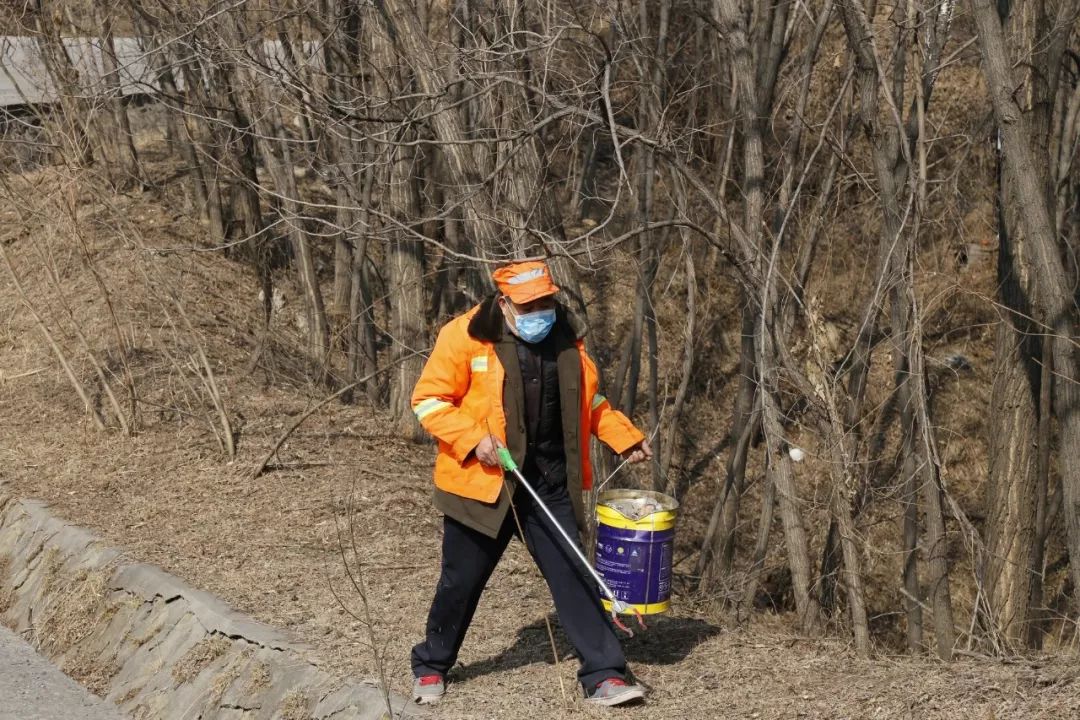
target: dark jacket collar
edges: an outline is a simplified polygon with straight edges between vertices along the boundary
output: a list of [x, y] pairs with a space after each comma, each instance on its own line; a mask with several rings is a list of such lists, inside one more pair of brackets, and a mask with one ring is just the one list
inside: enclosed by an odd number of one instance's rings
[[[469, 335], [475, 339], [485, 342], [497, 343], [503, 339], [505, 327], [505, 318], [498, 305], [497, 296], [491, 296], [483, 301], [469, 323], [468, 328]], [[585, 334], [585, 326], [561, 303], [556, 303], [556, 322], [552, 332], [561, 334], [572, 341], [582, 339]]]

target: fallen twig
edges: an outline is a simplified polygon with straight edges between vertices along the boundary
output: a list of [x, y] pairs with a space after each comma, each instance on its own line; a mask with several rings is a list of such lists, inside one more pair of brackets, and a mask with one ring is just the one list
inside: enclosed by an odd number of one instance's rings
[[38, 374], [48, 369], [46, 366], [32, 370], [26, 371], [12, 375], [5, 375], [0, 371], [0, 382], [18, 379]]
[[316, 404], [303, 413], [280, 435], [252, 473], [251, 479], [258, 478], [266, 469], [273, 457], [284, 443], [303, 422], [322, 407], [382, 373], [417, 355], [425, 354], [430, 349], [423, 349], [406, 354], [387, 365], [350, 384], [345, 385]]

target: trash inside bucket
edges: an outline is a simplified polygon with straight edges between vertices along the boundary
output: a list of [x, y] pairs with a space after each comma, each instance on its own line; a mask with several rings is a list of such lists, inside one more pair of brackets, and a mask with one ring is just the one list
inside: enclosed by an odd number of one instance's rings
[[[618, 600], [630, 604], [630, 613], [636, 611], [646, 615], [666, 612], [670, 605], [673, 544], [678, 506], [678, 501], [662, 493], [640, 490], [613, 490], [599, 494], [597, 506], [596, 568]], [[604, 599], [604, 607], [610, 611], [610, 600]]]

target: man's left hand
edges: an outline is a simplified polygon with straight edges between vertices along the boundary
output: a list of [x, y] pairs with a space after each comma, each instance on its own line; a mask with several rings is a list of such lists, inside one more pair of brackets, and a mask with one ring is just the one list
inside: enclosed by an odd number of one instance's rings
[[622, 453], [622, 457], [629, 463], [634, 464], [649, 460], [653, 457], [653, 453], [647, 440], [643, 440], [642, 442], [634, 446]]

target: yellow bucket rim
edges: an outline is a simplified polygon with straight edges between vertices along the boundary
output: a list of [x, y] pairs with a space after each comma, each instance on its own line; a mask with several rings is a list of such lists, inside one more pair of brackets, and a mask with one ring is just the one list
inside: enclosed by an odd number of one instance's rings
[[[619, 614], [626, 615], [632, 615], [639, 613], [642, 615], [652, 615], [667, 612], [670, 608], [671, 600], [666, 600], [661, 602], [644, 604], [628, 604], [628, 610]], [[612, 604], [610, 600], [606, 599], [602, 599], [605, 610], [610, 612]]]
[[597, 513], [600, 524], [618, 529], [661, 531], [675, 527], [676, 513], [669, 511], [658, 511], [637, 520], [630, 520], [614, 509], [598, 505]]
[[[596, 508], [598, 521], [607, 526], [619, 529], [654, 531], [670, 530], [675, 524], [679, 504], [673, 497], [653, 491], [622, 489], [606, 491], [598, 495]], [[616, 510], [604, 504], [608, 501], [622, 499], [637, 499], [645, 497], [656, 502], [662, 509], [636, 520], [628, 518]]]

